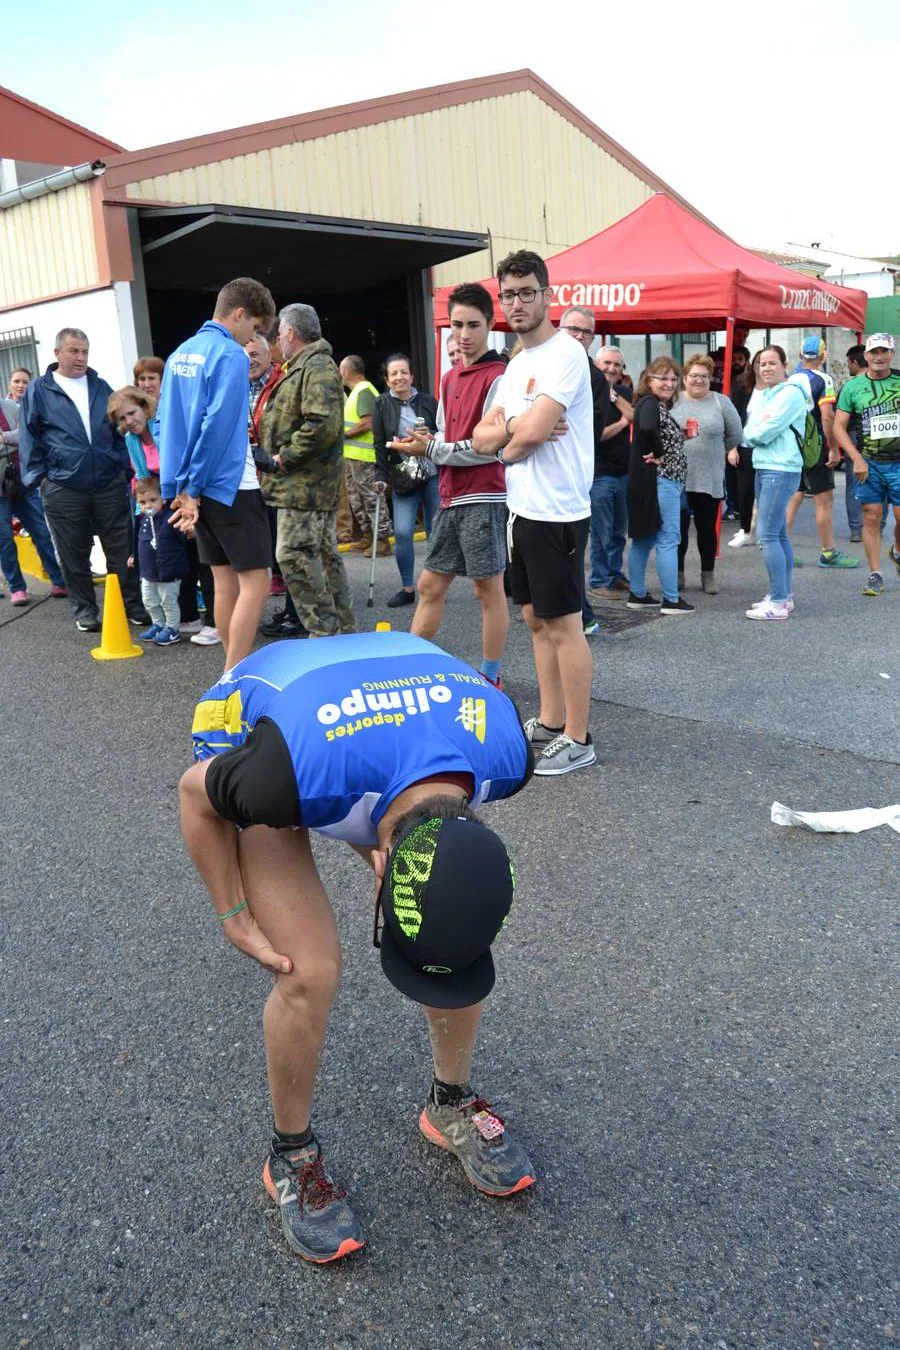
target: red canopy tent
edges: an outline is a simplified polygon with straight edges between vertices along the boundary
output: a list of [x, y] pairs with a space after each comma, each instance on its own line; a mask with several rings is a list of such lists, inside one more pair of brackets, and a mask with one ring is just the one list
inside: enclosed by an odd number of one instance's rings
[[[606, 230], [546, 260], [551, 284], [556, 290], [550, 316], [557, 324], [566, 308], [576, 303], [594, 311], [600, 330], [618, 334], [702, 332], [726, 329], [725, 377], [729, 380], [733, 325], [737, 321], [752, 327], [842, 327], [861, 332], [865, 324], [867, 293], [817, 280], [769, 262], [739, 245], [660, 192]], [[434, 296], [435, 328], [448, 327], [447, 299], [453, 287], [438, 288]], [[495, 298], [495, 328], [509, 330], [497, 297], [498, 283], [493, 278], [483, 283]]]

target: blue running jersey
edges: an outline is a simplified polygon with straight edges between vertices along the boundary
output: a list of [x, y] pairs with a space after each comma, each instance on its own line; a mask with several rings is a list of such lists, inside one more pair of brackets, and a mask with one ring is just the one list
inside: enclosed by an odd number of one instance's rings
[[[533, 758], [513, 702], [471, 668], [424, 639], [393, 632], [345, 635], [305, 641], [283, 641], [260, 649], [229, 671], [199, 700], [192, 729], [195, 760], [235, 752], [234, 766], [221, 764], [234, 799], [240, 798], [240, 757], [251, 753], [253, 729], [263, 722], [257, 743], [261, 752], [265, 741], [266, 763], [254, 763], [253, 783], [272, 772], [266, 791], [276, 791], [291, 766], [296, 785], [297, 824], [364, 847], [376, 843], [376, 827], [390, 803], [409, 785], [442, 773], [471, 775], [475, 783], [471, 806], [512, 795], [529, 779]], [[285, 817], [265, 805], [259, 790], [260, 810], [250, 804], [239, 823], [285, 824]]]

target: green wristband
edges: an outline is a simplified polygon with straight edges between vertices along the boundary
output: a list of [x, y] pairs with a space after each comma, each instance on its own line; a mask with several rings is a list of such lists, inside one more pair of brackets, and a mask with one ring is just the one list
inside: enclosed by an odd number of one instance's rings
[[221, 922], [223, 922], [235, 916], [244, 909], [248, 907], [248, 901], [245, 899], [227, 912], [218, 916]]

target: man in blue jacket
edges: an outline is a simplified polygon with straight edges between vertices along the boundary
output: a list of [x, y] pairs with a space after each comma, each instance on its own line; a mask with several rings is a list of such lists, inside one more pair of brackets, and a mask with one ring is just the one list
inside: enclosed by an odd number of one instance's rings
[[132, 516], [128, 491], [129, 462], [124, 442], [107, 418], [107, 402], [113, 390], [88, 364], [89, 342], [84, 331], [66, 327], [57, 334], [55, 349], [56, 362], [29, 384], [22, 401], [19, 449], [23, 486], [39, 485], [45, 515], [52, 531], [77, 628], [84, 632], [99, 632], [98, 608], [89, 562], [94, 535], [100, 539], [109, 570], [118, 576], [129, 620], [143, 626], [149, 621], [141, 600], [138, 580], [126, 565], [132, 547]]
[[244, 347], [249, 340], [271, 325], [276, 309], [268, 288], [249, 278], [237, 278], [219, 291], [213, 317], [167, 359], [159, 398], [161, 495], [175, 507], [171, 523], [186, 533], [196, 533], [201, 562], [210, 565], [214, 577], [216, 625], [225, 649], [227, 670], [250, 653], [270, 587], [271, 537], [249, 437], [249, 359]]

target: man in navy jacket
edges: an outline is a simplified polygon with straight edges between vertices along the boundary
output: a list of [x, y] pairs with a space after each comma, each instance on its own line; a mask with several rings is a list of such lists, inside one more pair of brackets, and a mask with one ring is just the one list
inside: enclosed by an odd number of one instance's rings
[[126, 609], [131, 622], [142, 625], [149, 621], [141, 600], [138, 579], [127, 567], [132, 541], [132, 519], [128, 486], [129, 462], [124, 442], [107, 418], [107, 402], [113, 390], [88, 364], [89, 340], [83, 331], [66, 327], [57, 334], [55, 350], [56, 362], [29, 384], [22, 401], [19, 444], [21, 473], [24, 486], [40, 485], [42, 505], [53, 534], [77, 628], [88, 633], [100, 630], [97, 603], [89, 559], [95, 534], [100, 540], [110, 571], [118, 575]]

